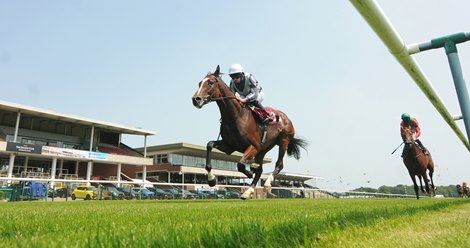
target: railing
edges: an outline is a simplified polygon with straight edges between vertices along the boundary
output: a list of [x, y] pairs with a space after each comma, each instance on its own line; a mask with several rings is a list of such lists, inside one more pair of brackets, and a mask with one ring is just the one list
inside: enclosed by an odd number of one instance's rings
[[[211, 187], [205, 184], [191, 184], [152, 182], [145, 182], [145, 183], [126, 181], [106, 180], [61, 179], [26, 178], [16, 178], [0, 177], [0, 184], [5, 185], [0, 189], [7, 201], [28, 200], [32, 200], [55, 201], [56, 189], [65, 189], [65, 200], [67, 201], [73, 189], [80, 185], [88, 185], [95, 184], [99, 189], [104, 188], [99, 186], [107, 184], [118, 185], [116, 184], [138, 187], [143, 187], [143, 184], [152, 184], [154, 187], [166, 189], [170, 188], [183, 189], [191, 187], [197, 192], [212, 192], [219, 199], [235, 198], [231, 195], [229, 198], [226, 192], [243, 192], [249, 186], [235, 185], [218, 185]], [[263, 187], [256, 187], [256, 196], [253, 198], [267, 198], [271, 197], [280, 198], [414, 198], [415, 195], [388, 194], [361, 192], [327, 190], [321, 189], [283, 187], [273, 187], [270, 196], [263, 192]], [[42, 195], [31, 195], [30, 189], [25, 187], [27, 182], [43, 183], [44, 189]], [[97, 199], [103, 199], [101, 192]], [[65, 187], [55, 187], [60, 184], [65, 185]], [[137, 199], [144, 199], [141, 194]], [[173, 199], [187, 199], [183, 197]]]

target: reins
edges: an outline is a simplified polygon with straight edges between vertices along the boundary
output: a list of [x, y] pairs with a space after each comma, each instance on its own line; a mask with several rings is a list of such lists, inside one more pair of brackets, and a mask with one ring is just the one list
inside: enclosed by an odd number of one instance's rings
[[[237, 100], [237, 97], [234, 95], [230, 96], [225, 96], [215, 97], [207, 96], [207, 98], [206, 98], [208, 102], [213, 102], [222, 101], [228, 99], [235, 99]], [[238, 116], [242, 111], [244, 107], [245, 109], [248, 105], [245, 103], [244, 103], [238, 101], [240, 103], [241, 107], [239, 110]], [[221, 82], [221, 79], [217, 77], [216, 76], [217, 84], [222, 83], [224, 84], [223, 81]], [[219, 89], [222, 93], [222, 90], [220, 89], [220, 85], [217, 85], [218, 88], [219, 86]]]
[[[422, 151], [421, 150], [418, 146], [414, 140], [413, 140], [409, 142], [404, 142], [410, 145], [410, 148], [408, 149], [412, 150], [413, 149], [415, 151], [414, 158], [416, 161], [416, 163], [419, 163], [417, 159], [422, 155], [424, 155], [424, 152]], [[416, 154], [416, 150], [415, 150], [411, 147], [414, 145], [419, 150], [418, 154]], [[428, 159], [427, 157], [426, 159]]]
[[217, 101], [227, 99], [233, 99], [237, 97], [234, 96], [224, 96], [226, 97], [221, 97], [211, 98], [213, 97], [209, 98], [209, 101]]
[[415, 159], [416, 159], [420, 156], [424, 154], [416, 143], [416, 142], [413, 138], [412, 139], [411, 130], [407, 129], [409, 130], [406, 130], [410, 132], [410, 139], [412, 140], [405, 140], [404, 142], [405, 144], [409, 144], [410, 148], [409, 148], [411, 151], [413, 145], [416, 146], [419, 151], [421, 151], [417, 155], [415, 151]]

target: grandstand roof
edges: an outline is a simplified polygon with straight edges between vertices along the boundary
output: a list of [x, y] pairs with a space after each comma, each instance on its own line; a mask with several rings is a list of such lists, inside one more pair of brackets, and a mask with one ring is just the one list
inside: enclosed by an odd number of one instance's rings
[[323, 179], [323, 177], [316, 176], [310, 175], [301, 174], [295, 173], [281, 172], [276, 176], [276, 180], [292, 180], [305, 181], [313, 179]]
[[2, 110], [24, 114], [38, 117], [67, 122], [75, 123], [83, 125], [87, 125], [96, 127], [125, 134], [142, 135], [155, 135], [157, 132], [142, 129], [140, 128], [134, 128], [103, 121], [100, 121], [88, 118], [81, 117], [52, 111], [13, 103], [2, 101], [0, 99], [0, 110]]
[[[207, 150], [206, 146], [195, 145], [193, 144], [181, 142], [182, 143], [175, 143], [162, 145], [152, 146], [147, 146], [147, 155], [166, 154], [170, 154], [168, 153], [187, 155], [191, 156], [204, 157], [206, 156], [206, 150]], [[234, 152], [230, 155], [220, 151], [214, 147], [212, 154], [212, 159], [219, 159], [223, 160], [228, 161], [238, 162], [243, 155], [243, 154], [238, 152]], [[263, 161], [264, 164], [272, 162], [272, 159], [265, 157]], [[136, 148], [137, 151], [143, 152], [143, 148]]]

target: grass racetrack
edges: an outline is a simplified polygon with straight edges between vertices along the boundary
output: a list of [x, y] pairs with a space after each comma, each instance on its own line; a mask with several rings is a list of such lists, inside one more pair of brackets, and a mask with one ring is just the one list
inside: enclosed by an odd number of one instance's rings
[[154, 200], [136, 201], [88, 201], [66, 202], [16, 202], [0, 203], [2, 214], [0, 221], [0, 247], [7, 247], [470, 247], [470, 199], [395, 199], [270, 199], [241, 201], [233, 200], [158, 201]]

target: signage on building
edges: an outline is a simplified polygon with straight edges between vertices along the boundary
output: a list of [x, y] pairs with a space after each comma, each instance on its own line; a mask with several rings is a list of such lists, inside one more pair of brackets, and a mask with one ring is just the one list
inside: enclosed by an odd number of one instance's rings
[[92, 152], [81, 150], [70, 149], [53, 147], [47, 146], [43, 146], [41, 154], [44, 155], [75, 158], [87, 159], [102, 160], [107, 160], [108, 158], [108, 154], [99, 152]]
[[7, 142], [7, 145], [6, 150], [9, 151], [17, 152], [30, 153], [41, 154], [42, 152], [42, 146], [38, 145], [25, 144], [14, 142]]

